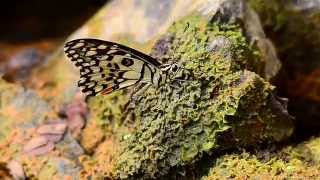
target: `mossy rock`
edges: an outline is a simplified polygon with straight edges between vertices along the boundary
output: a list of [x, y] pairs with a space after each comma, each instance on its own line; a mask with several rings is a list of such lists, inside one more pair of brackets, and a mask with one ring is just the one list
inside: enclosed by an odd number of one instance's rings
[[[292, 134], [293, 128], [291, 118], [286, 112], [284, 107], [276, 98], [273, 93], [274, 87], [254, 72], [255, 68], [254, 64], [259, 58], [259, 54], [255, 48], [250, 46], [246, 40], [240, 26], [236, 24], [219, 24], [198, 14], [193, 14], [175, 23], [164, 37], [155, 47], [154, 55], [163, 62], [172, 61], [177, 62], [184, 68], [172, 79], [187, 79], [178, 83], [174, 80], [158, 88], [150, 87], [142, 96], [137, 99], [134, 111], [136, 122], [136, 131], [125, 136], [123, 140], [124, 147], [115, 167], [116, 178], [134, 178], [146, 179], [160, 177], [167, 174], [174, 167], [179, 167], [192, 164], [198, 161], [205, 153], [210, 154], [218, 150], [241, 146], [253, 146], [261, 142], [270, 142], [279, 141], [287, 138]], [[212, 46], [217, 40], [216, 38], [223, 39], [219, 44]]]
[[288, 145], [281, 149], [277, 150], [271, 148], [262, 150], [258, 150], [254, 153], [248, 152], [233, 153], [222, 156], [212, 161], [211, 166], [212, 167], [202, 179], [203, 180], [230, 179], [228, 178], [239, 179], [313, 179], [317, 179], [320, 175], [319, 151], [320, 149], [319, 142], [319, 137], [315, 138], [312, 138], [297, 145]]
[[319, 49], [320, 45], [320, 8], [319, 3], [313, 0], [307, 1], [267, 0], [250, 0], [249, 2], [259, 15], [267, 36], [271, 38], [277, 49], [278, 54], [283, 66], [282, 70], [274, 80], [279, 86], [279, 91], [290, 99], [289, 110], [296, 117], [297, 133], [303, 136], [308, 136], [319, 132], [320, 123], [319, 119], [320, 115], [320, 108], [319, 104], [320, 100], [319, 81], [320, 75], [319, 71], [320, 63], [320, 53]]

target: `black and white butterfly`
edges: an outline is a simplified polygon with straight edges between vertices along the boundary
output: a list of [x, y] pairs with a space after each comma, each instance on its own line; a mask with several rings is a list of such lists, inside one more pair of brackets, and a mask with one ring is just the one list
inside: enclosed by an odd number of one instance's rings
[[157, 87], [168, 81], [168, 79], [180, 69], [176, 63], [168, 64], [162, 64], [152, 57], [131, 48], [112, 42], [104, 41], [96, 39], [77, 39], [66, 43], [64, 49], [66, 56], [74, 62], [76, 66], [80, 67], [80, 80], [78, 81], [78, 85], [87, 96], [93, 96], [99, 94], [105, 95], [117, 90], [136, 85], [139, 83], [151, 84]]

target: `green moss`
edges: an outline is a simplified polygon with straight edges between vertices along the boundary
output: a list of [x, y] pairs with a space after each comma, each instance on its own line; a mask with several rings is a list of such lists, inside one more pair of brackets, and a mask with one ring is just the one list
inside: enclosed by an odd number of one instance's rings
[[285, 11], [285, 7], [282, 6], [283, 3], [282, 0], [273, 0], [269, 1], [261, 0], [250, 0], [249, 2], [252, 8], [256, 10], [260, 16], [261, 19], [264, 26], [265, 26], [273, 27], [273, 30], [277, 30], [283, 27], [287, 19], [287, 11]]
[[294, 146], [289, 146], [285, 148], [281, 151], [282, 155], [283, 156], [287, 157], [289, 159], [298, 159], [305, 162], [306, 163], [308, 163], [312, 165], [320, 165], [320, 138], [318, 137], [316, 138], [311, 138], [311, 139], [307, 141]]
[[275, 157], [265, 162], [259, 159], [254, 155], [247, 153], [238, 154], [226, 155], [216, 160], [215, 167], [212, 168], [207, 176], [203, 177], [202, 180], [213, 180], [234, 178], [235, 179], [289, 179], [295, 178], [301, 179], [318, 177], [320, 173], [319, 170], [319, 166], [309, 166], [304, 162], [298, 159], [291, 159], [286, 161]]
[[126, 92], [122, 91], [118, 91], [111, 94], [107, 96], [99, 96], [94, 98], [90, 98], [89, 101], [89, 107], [91, 111], [92, 112], [93, 112], [92, 116], [94, 120], [96, 120], [101, 127], [102, 127], [108, 132], [116, 131], [118, 127], [122, 125], [123, 118], [123, 114], [125, 107], [125, 106], [128, 102], [128, 97]]
[[[318, 63], [319, 52], [316, 50], [320, 43], [319, 25], [318, 21], [315, 19], [319, 18], [319, 14], [315, 13], [309, 16], [307, 16], [291, 7], [290, 6], [290, 2], [283, 0], [272, 0], [268, 1], [264, 0], [250, 0], [249, 2], [252, 7], [256, 10], [260, 17], [263, 26], [265, 30], [267, 35], [272, 39], [276, 46], [280, 57], [286, 67], [286, 63], [291, 63], [295, 61], [301, 61], [301, 65], [299, 67], [303, 66], [303, 62], [305, 62], [305, 59], [309, 59], [310, 63], [308, 63], [310, 69], [314, 68]], [[294, 53], [287, 53], [289, 52], [296, 52]], [[302, 69], [306, 69], [306, 67]]]
[[[175, 61], [188, 70], [183, 70], [175, 75], [175, 78], [190, 76], [191, 78], [178, 85], [173, 81], [158, 88], [151, 87], [137, 100], [135, 111], [137, 121], [136, 125], [137, 131], [124, 137], [124, 149], [116, 164], [115, 174], [116, 178], [138, 178], [147, 179], [167, 174], [172, 167], [180, 167], [198, 161], [204, 153], [211, 153], [216, 150], [248, 143], [255, 143], [268, 139], [273, 140], [277, 138], [283, 139], [289, 134], [279, 134], [277, 137], [266, 128], [277, 123], [271, 124], [271, 118], [264, 117], [276, 117], [276, 122], [282, 122], [273, 113], [270, 108], [266, 107], [271, 99], [272, 86], [254, 73], [243, 69], [247, 67], [254, 70], [253, 62], [258, 57], [255, 50], [248, 46], [239, 26], [235, 25], [221, 25], [210, 23], [207, 19], [197, 16], [190, 16], [174, 24], [170, 29], [168, 34], [173, 37], [170, 47], [159, 59], [163, 62], [170, 61]], [[210, 52], [209, 45], [215, 38], [222, 36], [229, 41], [228, 45], [215, 52]], [[244, 128], [249, 124], [253, 125], [249, 130], [234, 132], [236, 128]], [[224, 135], [228, 133], [234, 134], [233, 138], [224, 139]], [[255, 125], [259, 127], [259, 131], [255, 131]], [[271, 110], [264, 113], [264, 109]], [[243, 140], [237, 140], [239, 136]]]
[[48, 177], [53, 177], [57, 175], [58, 171], [55, 165], [56, 164], [50, 164], [50, 162], [46, 164], [45, 165], [41, 170], [37, 176], [40, 179], [48, 179]]
[[269, 153], [270, 150], [259, 151], [254, 154], [246, 152], [238, 154], [225, 155], [215, 160], [215, 162], [208, 174], [202, 178], [203, 180], [224, 179], [230, 178], [241, 179], [271, 179], [313, 179], [320, 176], [320, 138], [317, 137], [293, 146], [287, 146], [277, 152]]

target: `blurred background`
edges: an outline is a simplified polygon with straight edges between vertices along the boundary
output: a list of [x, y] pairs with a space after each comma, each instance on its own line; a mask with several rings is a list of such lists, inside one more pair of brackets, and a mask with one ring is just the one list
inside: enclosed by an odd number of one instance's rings
[[[107, 132], [100, 124], [96, 125], [94, 120], [83, 130], [86, 119], [84, 115], [79, 118], [69, 118], [68, 113], [72, 115], [87, 114], [87, 110], [83, 98], [68, 99], [76, 88], [76, 81], [72, 79], [69, 67], [65, 67], [67, 61], [61, 50], [63, 44], [70, 35], [84, 24], [102, 7], [106, 4], [108, 0], [33, 0], [26, 1], [16, 0], [2, 2], [0, 8], [0, 75], [8, 82], [19, 84], [18, 87], [27, 87], [21, 99], [9, 96], [18, 107], [10, 114], [2, 118], [14, 117], [0, 129], [0, 138], [2, 129], [10, 129], [10, 133], [3, 133], [5, 138], [14, 132], [11, 124], [28, 122], [32, 122], [26, 126], [21, 126], [24, 132], [29, 132], [28, 127], [38, 128], [33, 124], [40, 125], [53, 114], [65, 123], [67, 121], [69, 128], [75, 126], [81, 133], [85, 134], [80, 141], [82, 147], [78, 146], [78, 154], [74, 155], [76, 148], [68, 143], [64, 143], [71, 146], [66, 152], [71, 152], [73, 161], [79, 154], [83, 155], [88, 152], [99, 152], [92, 157], [101, 160], [100, 164], [110, 165], [106, 162], [112, 161], [115, 151], [112, 145], [118, 146], [117, 142]], [[259, 15], [265, 33], [274, 45], [282, 65], [281, 69], [277, 76], [270, 80], [272, 84], [276, 86], [276, 94], [283, 98], [288, 98], [288, 113], [294, 117], [295, 130], [289, 141], [281, 142], [285, 145], [293, 145], [308, 141], [312, 137], [319, 137], [320, 129], [320, 7], [320, 0], [246, 0]], [[99, 19], [107, 23], [94, 26], [90, 23], [91, 28], [110, 29], [120, 34], [129, 29], [127, 25], [133, 26], [130, 36], [125, 36], [121, 42], [128, 43], [135, 35], [148, 36], [158, 33], [153, 26], [165, 26], [170, 19], [165, 19], [172, 16], [171, 11], [175, 11], [179, 15], [184, 13], [171, 8], [177, 6], [184, 8], [179, 2], [186, 2], [193, 5], [199, 1], [144, 0], [124, 1], [114, 0], [120, 2], [116, 8], [107, 9], [109, 15]], [[15, 156], [16, 151], [15, 147], [10, 147], [10, 142], [0, 147], [7, 147], [2, 163]], [[30, 120], [22, 116], [26, 114], [22, 106], [30, 106], [35, 113], [30, 116]], [[36, 111], [33, 104], [43, 107], [48, 107], [48, 114], [38, 115], [43, 109]], [[99, 103], [98, 108], [92, 110], [106, 119], [105, 112]], [[51, 64], [47, 61], [55, 52], [59, 52], [61, 57], [51, 58], [56, 60]], [[27, 89], [35, 90], [37, 96], [32, 97]], [[103, 171], [112, 168], [103, 166], [95, 166]], [[27, 141], [22, 138], [16, 137], [23, 142], [15, 142], [20, 145]], [[303, 152], [298, 151], [299, 155], [304, 154], [306, 147], [302, 146]], [[62, 170], [64, 175], [66, 165], [62, 163]], [[101, 37], [107, 36], [108, 32], [100, 33]], [[265, 157], [269, 155], [262, 151], [261, 156]], [[6, 104], [5, 100], [0, 99], [0, 104]], [[69, 137], [77, 144], [78, 139]], [[314, 161], [320, 163], [318, 155]], [[134, 47], [139, 47], [139, 43], [134, 43]], [[97, 145], [100, 145], [101, 150], [96, 150]], [[37, 163], [29, 163], [30, 168]], [[5, 85], [3, 90], [7, 90], [9, 86]], [[168, 17], [161, 19], [166, 13]], [[35, 70], [39, 70], [35, 74], [31, 74]], [[8, 111], [6, 106], [2, 112]], [[315, 154], [320, 154], [318, 148]], [[107, 125], [114, 128], [112, 123]], [[47, 148], [48, 153], [53, 149]], [[24, 134], [20, 137], [29, 137]], [[98, 135], [91, 133], [97, 131]], [[49, 66], [41, 68], [45, 64]], [[31, 76], [37, 76], [33, 80]], [[15, 118], [21, 118], [20, 122]], [[74, 166], [68, 168], [74, 170]], [[130, 16], [135, 13], [136, 17]], [[38, 118], [39, 122], [33, 120]], [[143, 28], [148, 30], [143, 32]], [[61, 148], [63, 153], [65, 148]], [[281, 152], [278, 157], [282, 157]], [[271, 148], [270, 152], [275, 151]]]
[[[10, 82], [24, 82], [32, 69], [44, 62], [46, 57], [52, 53], [55, 49], [63, 43], [67, 36], [77, 29], [89, 19], [100, 8], [109, 0], [60, 0], [50, 1], [32, 0], [26, 1], [12, 0], [3, 2], [0, 8], [0, 18], [1, 22], [0, 35], [0, 74], [2, 74], [4, 79]], [[277, 47], [278, 54], [283, 64], [281, 71], [273, 83], [278, 86], [278, 93], [283, 97], [288, 97], [290, 101], [289, 106], [289, 112], [297, 118], [297, 130], [298, 138], [304, 138], [318, 132], [319, 123], [316, 122], [320, 117], [319, 93], [320, 89], [316, 78], [320, 76], [316, 68], [318, 64], [317, 58], [320, 51], [317, 42], [312, 41], [317, 38], [319, 33], [309, 33], [308, 30], [314, 28], [312, 22], [308, 21], [304, 22], [300, 15], [294, 14], [285, 14], [289, 17], [284, 21], [280, 16], [274, 16], [273, 13], [278, 11], [283, 7], [275, 5], [270, 6], [264, 13], [264, 9], [257, 9], [263, 24], [264, 29], [267, 35]], [[296, 6], [298, 11], [307, 14], [320, 8], [314, 2], [300, 1], [292, 1]], [[301, 26], [305, 27], [306, 31], [299, 31]], [[300, 123], [307, 119], [309, 123]], [[310, 64], [304, 62], [308, 59]], [[306, 82], [302, 87], [301, 82]], [[307, 127], [308, 131], [304, 131]]]
[[[56, 0], [52, 1], [32, 0], [26, 1], [12, 0], [6, 1], [0, 6], [0, 18], [1, 22], [0, 35], [0, 72], [6, 81], [24, 83], [32, 69], [42, 64], [49, 55], [64, 42], [68, 35], [69, 35], [83, 24], [100, 8], [109, 0]], [[256, 9], [260, 16], [265, 31], [267, 35], [272, 41], [276, 45], [279, 57], [283, 64], [281, 71], [273, 81], [277, 87], [279, 95], [283, 97], [289, 98], [288, 112], [296, 118], [296, 132], [293, 138], [300, 141], [313, 135], [318, 134], [320, 126], [318, 119], [320, 118], [320, 106], [319, 85], [318, 78], [320, 74], [317, 68], [319, 64], [318, 57], [320, 51], [318, 45], [318, 40], [319, 32], [308, 33], [308, 29], [318, 28], [315, 24], [314, 20], [304, 22], [300, 15], [296, 17], [296, 13], [285, 21], [280, 17], [272, 15], [281, 8], [274, 4], [273, 9], [269, 9], [265, 12], [261, 9]], [[319, 8], [316, 4], [311, 4], [306, 1], [291, 1], [296, 4], [297, 10], [308, 17], [308, 13], [313, 12]], [[305, 31], [299, 31], [300, 26], [307, 27]], [[275, 22], [279, 24], [281, 25], [275, 26]], [[309, 63], [305, 63], [307, 59]]]
[[0, 16], [1, 24], [0, 33], [0, 73], [3, 74], [5, 79], [12, 82], [15, 81], [23, 80], [31, 69], [43, 62], [47, 55], [53, 52], [65, 39], [69, 35], [83, 24], [101, 7], [105, 4], [107, 0], [56, 0], [52, 1], [32, 0], [27, 1], [15, 0], [3, 2], [0, 8]]

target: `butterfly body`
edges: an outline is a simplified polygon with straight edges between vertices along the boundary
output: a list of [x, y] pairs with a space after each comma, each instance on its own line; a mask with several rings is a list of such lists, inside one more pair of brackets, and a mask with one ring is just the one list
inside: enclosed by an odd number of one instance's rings
[[87, 96], [99, 94], [108, 94], [116, 90], [121, 89], [135, 85], [139, 83], [148, 83], [157, 87], [171, 79], [170, 76], [179, 69], [177, 64], [162, 64], [152, 57], [133, 49], [116, 43], [94, 39], [77, 39], [66, 43], [64, 50], [66, 55], [74, 62], [76, 66], [80, 67], [80, 80], [78, 81], [78, 85]]

